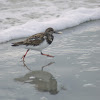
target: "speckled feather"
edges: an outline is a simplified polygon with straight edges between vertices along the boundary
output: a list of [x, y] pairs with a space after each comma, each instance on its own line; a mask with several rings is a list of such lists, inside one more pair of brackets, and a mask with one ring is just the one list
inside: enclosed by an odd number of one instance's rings
[[43, 42], [46, 38], [47, 43], [50, 44], [52, 43], [54, 37], [52, 36], [54, 35], [46, 34], [46, 31], [48, 32], [48, 31], [47, 29], [44, 33], [38, 33], [34, 35], [33, 35], [26, 39], [26, 40], [14, 43], [13, 44], [12, 46], [16, 46], [23, 45], [30, 46], [28, 45], [36, 46], [40, 45], [42, 42], [43, 44]]
[[24, 41], [23, 40], [23, 45], [27, 45], [25, 46], [31, 45], [36, 46], [40, 44], [44, 41], [45, 37], [45, 34], [43, 33], [40, 33], [33, 35]]

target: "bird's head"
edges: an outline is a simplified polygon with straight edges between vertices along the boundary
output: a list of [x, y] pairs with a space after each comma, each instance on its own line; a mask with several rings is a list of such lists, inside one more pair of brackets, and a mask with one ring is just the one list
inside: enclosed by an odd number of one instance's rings
[[47, 34], [51, 34], [55, 33], [54, 29], [50, 27], [51, 28], [47, 28], [45, 32]]
[[47, 28], [45, 32], [47, 34], [52, 34], [50, 35], [54, 34], [52, 33], [59, 34], [62, 32], [58, 32], [54, 31], [54, 29], [50, 27], [51, 28]]

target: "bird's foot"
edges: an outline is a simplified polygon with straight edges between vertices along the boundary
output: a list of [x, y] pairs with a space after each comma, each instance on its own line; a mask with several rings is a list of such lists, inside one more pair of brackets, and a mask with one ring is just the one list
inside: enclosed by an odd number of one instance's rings
[[46, 54], [48, 55], [45, 56], [50, 57], [54, 57], [54, 56]]
[[21, 59], [23, 59], [23, 63], [24, 62], [26, 61], [24, 60], [26, 55], [23, 55]]
[[54, 56], [46, 54], [41, 53], [41, 55], [43, 55], [49, 57], [54, 57]]
[[28, 51], [30, 50], [28, 49], [25, 54], [26, 55], [23, 55], [21, 59], [23, 59], [23, 62], [26, 62], [24, 60], [26, 56]]

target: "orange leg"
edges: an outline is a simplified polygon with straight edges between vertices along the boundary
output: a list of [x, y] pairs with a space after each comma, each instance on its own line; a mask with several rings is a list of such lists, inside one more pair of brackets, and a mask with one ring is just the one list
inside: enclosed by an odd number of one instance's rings
[[41, 51], [41, 55], [44, 55], [48, 57], [54, 57], [54, 56], [46, 54], [43, 54]]
[[23, 57], [23, 62], [27, 54], [27, 52], [30, 50], [28, 49], [25, 54], [26, 55], [23, 55], [22, 59]]

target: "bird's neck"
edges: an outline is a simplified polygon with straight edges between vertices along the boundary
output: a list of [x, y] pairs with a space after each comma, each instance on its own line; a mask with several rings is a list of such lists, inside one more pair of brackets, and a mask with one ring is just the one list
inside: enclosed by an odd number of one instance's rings
[[48, 44], [51, 44], [54, 38], [54, 36], [49, 34], [48, 33], [46, 40]]

